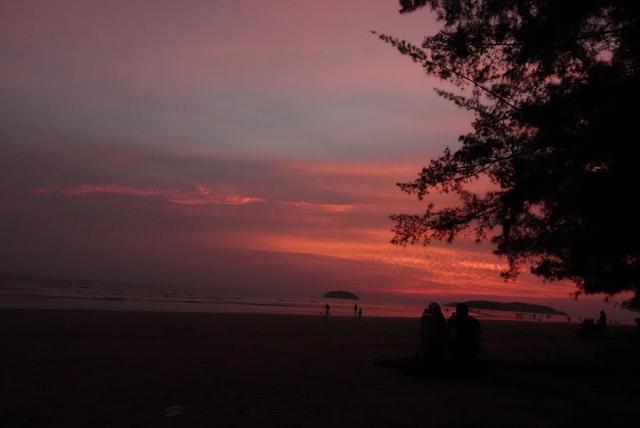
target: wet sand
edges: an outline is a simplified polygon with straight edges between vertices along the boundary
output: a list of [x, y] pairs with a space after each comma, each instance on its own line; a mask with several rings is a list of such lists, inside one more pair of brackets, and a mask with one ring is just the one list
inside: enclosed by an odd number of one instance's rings
[[[640, 364], [640, 347], [628, 340], [629, 328], [611, 328], [611, 339], [595, 341], [578, 340], [575, 336], [576, 325], [496, 321], [484, 321], [483, 347], [489, 367], [478, 377], [466, 378], [447, 372], [423, 377], [406, 376], [396, 369], [376, 367], [373, 363], [376, 358], [412, 357], [417, 345], [418, 321], [410, 319], [271, 315], [41, 310], [0, 310], [0, 427], [223, 426], [439, 426], [462, 427], [480, 426], [517, 427], [627, 426], [637, 419], [640, 390], [637, 375]], [[164, 410], [171, 406], [181, 406], [182, 414], [168, 419]]]

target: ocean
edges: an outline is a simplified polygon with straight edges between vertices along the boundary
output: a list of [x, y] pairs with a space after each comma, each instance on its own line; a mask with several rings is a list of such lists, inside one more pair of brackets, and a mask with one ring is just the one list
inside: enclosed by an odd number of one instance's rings
[[[325, 315], [325, 305], [330, 305], [330, 316], [357, 316], [354, 310], [354, 304], [361, 308], [365, 317], [389, 317], [420, 318], [424, 306], [417, 303], [400, 303], [374, 299], [349, 300], [345, 299], [286, 297], [269, 297], [253, 295], [240, 295], [220, 294], [208, 289], [197, 288], [173, 287], [161, 285], [46, 278], [38, 278], [4, 275], [0, 277], [0, 308], [28, 309], [124, 310], [174, 312], [233, 313], [255, 313], [309, 315]], [[516, 320], [515, 314], [511, 312], [495, 311], [471, 311], [477, 318]], [[541, 316], [527, 315], [525, 321], [566, 322], [567, 316]], [[446, 316], [450, 315], [452, 309], [442, 308]]]

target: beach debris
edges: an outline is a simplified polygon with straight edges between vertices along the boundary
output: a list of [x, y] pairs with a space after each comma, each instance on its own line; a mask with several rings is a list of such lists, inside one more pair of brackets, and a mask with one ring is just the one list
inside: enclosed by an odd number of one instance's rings
[[170, 418], [182, 415], [184, 412], [184, 406], [182, 405], [174, 405], [167, 407], [165, 410], [165, 414], [167, 418]]

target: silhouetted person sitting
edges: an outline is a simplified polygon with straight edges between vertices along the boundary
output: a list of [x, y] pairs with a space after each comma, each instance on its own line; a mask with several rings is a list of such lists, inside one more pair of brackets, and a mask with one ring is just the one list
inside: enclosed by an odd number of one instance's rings
[[602, 326], [599, 318], [597, 323], [591, 318], [585, 318], [580, 325], [577, 331], [577, 335], [585, 339], [596, 339], [604, 337], [606, 334], [606, 315]]
[[600, 314], [597, 324], [599, 328], [600, 327], [602, 329], [606, 328], [607, 324], [607, 319], [606, 314], [604, 310], [602, 310], [601, 309]]
[[635, 318], [636, 327], [633, 333], [634, 339], [639, 342], [640, 342], [640, 318]]
[[583, 338], [589, 339], [602, 338], [606, 337], [607, 333], [607, 320], [606, 313], [601, 309], [597, 322], [590, 318], [585, 318], [580, 327], [578, 331], [578, 335]]
[[469, 315], [469, 310], [467, 305], [463, 303], [459, 303], [456, 307], [456, 311], [449, 320], [447, 325], [450, 337], [449, 349], [452, 357], [457, 360], [472, 360], [478, 358], [480, 354], [480, 343], [479, 336], [482, 331], [479, 321], [474, 317]]
[[426, 360], [440, 360], [444, 358], [446, 350], [447, 340], [447, 328], [445, 319], [438, 304], [432, 301], [425, 310], [420, 320], [421, 351], [421, 356]]

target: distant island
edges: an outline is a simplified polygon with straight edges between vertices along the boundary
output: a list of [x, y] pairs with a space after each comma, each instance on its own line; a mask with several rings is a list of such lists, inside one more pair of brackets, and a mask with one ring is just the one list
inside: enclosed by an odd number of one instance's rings
[[[500, 302], [479, 300], [477, 301], [469, 301], [465, 302], [471, 309], [492, 310], [511, 312], [519, 312], [554, 315], [568, 315], [566, 313], [544, 305], [537, 305], [519, 302]], [[455, 307], [457, 303], [446, 303], [444, 307]]]
[[359, 300], [359, 297], [353, 293], [346, 291], [331, 291], [326, 293], [323, 297], [329, 298], [346, 299], [355, 300]]

